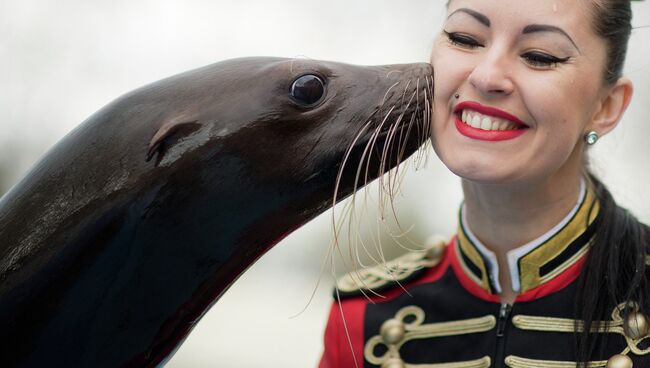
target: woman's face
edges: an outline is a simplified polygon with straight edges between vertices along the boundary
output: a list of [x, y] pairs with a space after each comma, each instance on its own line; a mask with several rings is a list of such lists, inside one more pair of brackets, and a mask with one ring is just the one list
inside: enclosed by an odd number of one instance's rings
[[468, 180], [483, 183], [534, 183], [559, 173], [579, 174], [583, 149], [583, 135], [590, 129], [593, 116], [599, 109], [605, 87], [602, 78], [606, 55], [605, 42], [592, 31], [590, 1], [532, 0], [452, 0], [443, 29], [436, 39], [431, 58], [435, 79], [434, 106], [432, 141], [437, 154], [452, 172]]

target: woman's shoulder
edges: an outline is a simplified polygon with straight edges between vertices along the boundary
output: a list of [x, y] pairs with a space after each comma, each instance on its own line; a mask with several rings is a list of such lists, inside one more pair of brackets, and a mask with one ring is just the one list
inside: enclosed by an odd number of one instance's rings
[[402, 288], [407, 284], [414, 282], [423, 277], [433, 269], [440, 267], [444, 258], [448, 241], [440, 236], [435, 236], [428, 239], [422, 250], [410, 250], [406, 253], [392, 260], [378, 263], [374, 266], [352, 270], [338, 279], [335, 286], [334, 295], [337, 299], [343, 299], [362, 296], [369, 297], [382, 294], [395, 288]]

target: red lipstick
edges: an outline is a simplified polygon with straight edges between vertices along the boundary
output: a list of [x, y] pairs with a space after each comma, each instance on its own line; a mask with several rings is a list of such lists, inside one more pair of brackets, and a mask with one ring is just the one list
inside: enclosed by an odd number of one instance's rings
[[[454, 110], [455, 114], [455, 125], [459, 132], [463, 135], [473, 139], [489, 141], [500, 141], [513, 139], [523, 134], [529, 127], [516, 117], [502, 110], [492, 107], [484, 106], [476, 102], [466, 101], [458, 104]], [[510, 121], [516, 125], [518, 129], [510, 130], [485, 130], [473, 127], [461, 121], [461, 114], [464, 109], [468, 109], [486, 115]]]

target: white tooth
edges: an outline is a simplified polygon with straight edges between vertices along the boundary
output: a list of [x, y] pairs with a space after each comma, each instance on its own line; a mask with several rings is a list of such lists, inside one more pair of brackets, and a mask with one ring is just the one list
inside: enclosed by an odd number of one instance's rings
[[493, 121], [490, 130], [499, 130], [500, 124], [501, 123], [497, 120], [495, 121]]
[[470, 125], [475, 128], [479, 128], [480, 130], [481, 124], [481, 119], [479, 115], [480, 114], [475, 114], [477, 115], [474, 115], [471, 121], [471, 123]]
[[467, 117], [468, 113], [467, 110], [463, 110], [462, 113], [462, 121], [466, 123], [467, 121]]
[[481, 125], [481, 129], [486, 130], [490, 130], [492, 126], [492, 122], [490, 118], [488, 117], [484, 117], [482, 120]]
[[502, 120], [500, 121], [499, 130], [506, 130], [508, 126], [509, 123], [506, 121]]

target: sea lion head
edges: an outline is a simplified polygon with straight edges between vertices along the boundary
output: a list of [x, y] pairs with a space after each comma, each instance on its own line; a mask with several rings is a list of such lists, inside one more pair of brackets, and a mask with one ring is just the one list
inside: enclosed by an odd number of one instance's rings
[[[244, 58], [225, 61], [160, 82], [160, 88], [164, 90], [172, 86], [176, 92], [174, 105], [179, 105], [179, 99], [187, 101], [182, 111], [175, 111], [161, 122], [149, 144], [147, 155], [158, 166], [172, 166], [177, 160], [190, 161], [196, 166], [211, 167], [203, 161], [214, 156], [209, 147], [241, 158], [255, 174], [269, 183], [276, 182], [285, 188], [311, 186], [332, 188], [333, 178], [338, 176], [341, 195], [345, 196], [357, 182], [365, 184], [399, 163], [425, 142], [428, 137], [431, 92], [433, 85], [431, 66], [427, 63], [370, 67], [304, 59], [258, 58]], [[190, 83], [185, 90], [182, 83]]]

